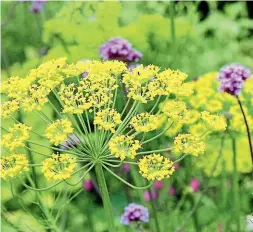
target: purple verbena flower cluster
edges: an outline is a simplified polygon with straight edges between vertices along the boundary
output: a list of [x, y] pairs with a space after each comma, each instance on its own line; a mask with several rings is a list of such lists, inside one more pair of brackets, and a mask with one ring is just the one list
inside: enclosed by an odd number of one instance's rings
[[129, 225], [130, 222], [138, 222], [142, 221], [143, 222], [148, 222], [149, 220], [149, 210], [145, 207], [143, 205], [132, 203], [129, 204], [129, 205], [125, 207], [124, 212], [121, 217], [121, 223], [127, 225]]
[[235, 96], [239, 95], [240, 92], [244, 85], [245, 80], [249, 78], [251, 74], [250, 70], [242, 65], [235, 63], [234, 63], [227, 65], [223, 66], [218, 74], [217, 79], [220, 83], [220, 85], [219, 89], [221, 92], [225, 92]]
[[100, 55], [102, 59], [107, 60], [118, 60], [126, 62], [135, 62], [139, 60], [143, 55], [142, 53], [132, 48], [132, 44], [130, 43], [125, 39], [118, 37], [114, 37], [116, 38], [112, 38], [105, 43], [101, 45], [100, 50]]

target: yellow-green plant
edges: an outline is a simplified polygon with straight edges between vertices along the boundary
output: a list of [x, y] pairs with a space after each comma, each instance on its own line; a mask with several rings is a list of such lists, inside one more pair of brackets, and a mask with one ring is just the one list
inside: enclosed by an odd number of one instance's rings
[[[12, 119], [14, 124], [7, 129], [4, 124], [2, 128], [3, 133], [2, 146], [10, 153], [2, 157], [0, 169], [2, 178], [8, 181], [12, 178], [19, 180], [22, 185], [28, 189], [38, 192], [51, 189], [62, 183], [72, 186], [78, 185], [89, 171], [95, 169], [96, 176], [100, 189], [110, 231], [115, 231], [109, 196], [104, 171], [105, 171], [132, 188], [141, 189], [149, 187], [154, 180], [160, 180], [170, 177], [175, 170], [173, 165], [190, 153], [195, 156], [203, 155], [205, 148], [205, 144], [201, 139], [203, 135], [179, 134], [174, 141], [175, 146], [152, 150], [146, 147], [149, 142], [163, 135], [174, 124], [183, 119], [187, 120], [188, 112], [186, 104], [177, 98], [191, 94], [190, 87], [184, 82], [188, 75], [180, 71], [168, 69], [161, 71], [159, 67], [153, 65], [145, 66], [141, 65], [130, 71], [123, 62], [115, 61], [87, 61], [68, 64], [65, 57], [43, 63], [29, 72], [25, 78], [15, 77], [10, 78], [2, 84], [2, 91], [7, 97], [1, 108], [2, 117]], [[124, 163], [137, 165], [142, 176], [150, 181], [149, 186], [138, 187], [131, 184], [113, 172], [110, 168], [119, 167]], [[14, 117], [13, 113], [19, 110], [25, 114], [34, 113], [40, 120], [40, 125], [46, 124], [45, 133], [39, 133], [30, 126], [29, 121], [25, 124]], [[183, 154], [179, 159], [173, 161], [169, 158], [160, 154], [167, 151], [173, 151]], [[38, 167], [50, 184], [43, 187], [37, 183]], [[217, 121], [215, 117], [206, 112], [202, 116], [206, 122], [213, 126], [213, 121]], [[46, 157], [40, 163], [36, 163], [31, 155], [25, 155], [30, 151], [35, 155]], [[44, 110], [48, 105], [54, 110], [55, 120], [51, 119]], [[159, 131], [157, 135], [145, 140], [145, 134], [155, 130]], [[53, 154], [43, 153], [37, 150], [40, 147], [50, 148]], [[32, 134], [39, 136], [42, 141], [32, 141]], [[57, 231], [56, 221], [50, 219], [52, 228]], [[147, 111], [145, 105], [151, 105], [151, 109]], [[73, 184], [74, 178], [78, 176], [78, 180]], [[43, 207], [43, 202], [39, 197], [39, 202]], [[45, 214], [50, 218], [49, 214], [45, 209]], [[161, 128], [166, 120], [166, 127]], [[42, 142], [47, 140], [50, 144]], [[162, 108], [158, 107], [161, 102]], [[226, 126], [223, 122], [222, 127]]]

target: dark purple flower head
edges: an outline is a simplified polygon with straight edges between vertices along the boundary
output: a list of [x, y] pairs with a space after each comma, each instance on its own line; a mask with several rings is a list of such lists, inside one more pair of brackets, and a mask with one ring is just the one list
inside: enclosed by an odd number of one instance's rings
[[232, 63], [221, 68], [220, 72], [218, 74], [217, 79], [220, 83], [220, 85], [219, 89], [221, 92], [225, 92], [235, 96], [239, 95], [240, 92], [244, 85], [245, 80], [249, 78], [251, 74], [250, 70], [247, 68], [241, 65], [236, 63]]
[[143, 222], [148, 222], [149, 220], [149, 210], [145, 207], [143, 205], [132, 203], [129, 204], [129, 205], [125, 207], [124, 212], [121, 217], [121, 223], [127, 225], [129, 225], [130, 222], [138, 222], [142, 221]]
[[47, 0], [34, 0], [31, 7], [31, 11], [36, 14], [40, 12], [42, 9], [46, 1]]
[[143, 55], [142, 53], [132, 48], [132, 44], [131, 44], [126, 40], [122, 38], [118, 37], [116, 37], [109, 40], [105, 43], [101, 45], [100, 50], [100, 57], [105, 60], [118, 60], [126, 62], [135, 62], [139, 60]]

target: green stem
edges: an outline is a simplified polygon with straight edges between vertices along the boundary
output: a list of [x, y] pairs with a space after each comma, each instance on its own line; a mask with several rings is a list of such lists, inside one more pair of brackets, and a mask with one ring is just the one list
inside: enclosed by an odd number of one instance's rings
[[246, 115], [242, 106], [242, 104], [238, 96], [237, 99], [237, 100], [241, 110], [244, 120], [245, 125], [246, 127], [248, 140], [249, 144], [251, 157], [252, 163], [253, 165], [253, 147], [251, 137], [249, 126], [247, 120]]
[[114, 225], [114, 221], [113, 217], [112, 208], [108, 191], [104, 175], [103, 169], [101, 163], [97, 163], [95, 167], [95, 170], [98, 183], [101, 192], [104, 208], [105, 212], [109, 229], [110, 232], [115, 232], [116, 230]]
[[171, 4], [170, 7], [170, 22], [171, 38], [171, 43], [173, 59], [172, 63], [175, 63], [176, 57], [176, 44], [175, 27], [175, 19], [174, 21], [175, 15], [175, 2], [172, 0], [170, 4]]
[[240, 230], [240, 213], [239, 196], [239, 186], [238, 179], [237, 162], [237, 157], [236, 146], [236, 142], [235, 138], [232, 138], [232, 142], [233, 160], [233, 178], [232, 176], [233, 182], [233, 197], [234, 205], [235, 219], [237, 227], [237, 231], [239, 232]]
[[[155, 224], [155, 226], [156, 232], [160, 232], [160, 230], [158, 218], [155, 204], [154, 200], [151, 199], [150, 201], [151, 207], [152, 212]], [[151, 189], [148, 190], [151, 197], [152, 193], [151, 195]]]

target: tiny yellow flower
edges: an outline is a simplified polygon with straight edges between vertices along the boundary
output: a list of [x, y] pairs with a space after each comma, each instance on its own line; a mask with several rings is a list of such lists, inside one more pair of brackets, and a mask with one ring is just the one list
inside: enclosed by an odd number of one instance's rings
[[174, 148], [175, 152], [186, 154], [190, 154], [196, 156], [202, 155], [204, 152], [206, 147], [205, 143], [201, 141], [199, 137], [189, 134], [179, 134], [176, 138], [175, 136], [174, 143], [175, 147]]
[[68, 154], [53, 154], [51, 158], [48, 158], [43, 161], [42, 171], [47, 180], [54, 180], [52, 181], [62, 180], [70, 178], [74, 171], [76, 167], [76, 162], [75, 158], [70, 157], [70, 155]]
[[121, 119], [121, 115], [114, 109], [107, 108], [107, 109], [102, 110], [97, 112], [95, 116], [94, 123], [95, 125], [99, 125], [99, 129], [103, 129], [102, 128], [108, 131], [109, 130], [113, 133], [115, 133], [115, 129], [117, 125], [118, 125], [122, 122]]
[[131, 119], [130, 124], [137, 132], [147, 132], [155, 130], [159, 127], [161, 122], [160, 121], [158, 116], [150, 114], [146, 112], [145, 113], [141, 113], [135, 116]]
[[17, 124], [16, 124], [11, 128], [9, 129], [9, 133], [4, 135], [3, 136], [2, 142], [2, 146], [9, 148], [12, 151], [16, 148], [25, 146], [25, 141], [29, 138], [29, 134], [31, 129], [32, 128], [25, 125], [26, 124], [19, 123]]
[[202, 113], [201, 111], [201, 116], [202, 120], [206, 123], [207, 128], [211, 130], [222, 131], [224, 131], [225, 130], [227, 125], [224, 116], [212, 115], [208, 112], [207, 111], [203, 111]]
[[109, 146], [110, 152], [117, 158], [121, 158], [119, 159], [124, 160], [125, 158], [129, 158], [134, 159], [137, 154], [136, 151], [141, 148], [140, 142], [138, 140], [134, 140], [132, 136], [119, 135], [117, 136], [112, 138], [109, 142]]
[[24, 172], [28, 171], [28, 160], [24, 154], [11, 154], [13, 155], [6, 156], [1, 158], [0, 171], [0, 175], [3, 179], [7, 179], [9, 177], [15, 177], [19, 175]]
[[1, 117], [4, 118], [10, 118], [14, 112], [17, 112], [19, 108], [19, 104], [18, 101], [14, 100], [10, 101], [7, 101], [1, 104]]
[[62, 119], [60, 120], [58, 119], [47, 127], [45, 134], [45, 135], [50, 141], [52, 143], [56, 146], [58, 146], [58, 145], [66, 140], [67, 140], [69, 134], [73, 133], [73, 128], [71, 122], [67, 119]]
[[173, 119], [177, 119], [187, 111], [186, 106], [186, 104], [184, 102], [175, 100], [169, 100], [167, 101], [162, 103], [161, 108], [162, 106], [162, 110], [166, 116]]
[[138, 165], [140, 174], [145, 178], [149, 180], [157, 180], [159, 181], [165, 178], [169, 178], [173, 173], [175, 170], [173, 163], [170, 159], [164, 157], [159, 154], [151, 154], [153, 155], [149, 155], [145, 156], [139, 160], [139, 164]]

